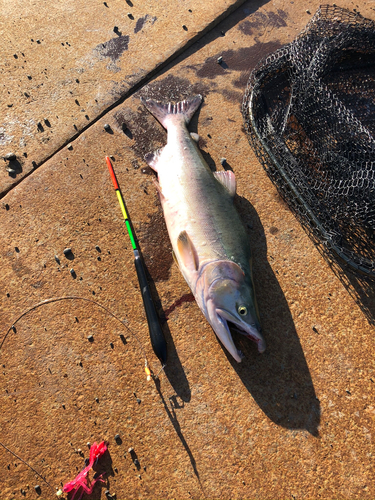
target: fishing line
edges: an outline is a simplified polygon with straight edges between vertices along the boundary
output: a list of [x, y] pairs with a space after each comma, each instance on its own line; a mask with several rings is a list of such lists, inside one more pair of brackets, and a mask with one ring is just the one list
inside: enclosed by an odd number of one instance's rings
[[[64, 296], [62, 297], [53, 297], [42, 301], [29, 308], [20, 315], [16, 319], [9, 328], [6, 333], [0, 344], [0, 350], [1, 350], [8, 336], [11, 331], [16, 332], [15, 325], [24, 317], [29, 313], [44, 305], [65, 300], [80, 300], [94, 304], [102, 309], [115, 319], [120, 322], [137, 341], [140, 349], [142, 351], [145, 361], [145, 371], [147, 376], [147, 380], [153, 379], [154, 380], [158, 379], [159, 375], [163, 371], [164, 367], [163, 366], [156, 376], [148, 366], [148, 362], [146, 354], [142, 344], [135, 332], [132, 331], [124, 321], [109, 310], [109, 309], [98, 302], [92, 299], [76, 296]], [[24, 460], [0, 441], [0, 445], [6, 450], [32, 470], [39, 477], [55, 492], [55, 490], [51, 484], [37, 471], [27, 462]]]
[[23, 463], [27, 466], [39, 477], [55, 492], [57, 492], [56, 491], [48, 481], [37, 471], [28, 463], [19, 456], [0, 441], [0, 445], [6, 450]]
[[110, 311], [109, 309], [98, 302], [92, 299], [76, 296], [65, 296], [61, 297], [57, 297], [46, 299], [42, 301], [31, 307], [22, 313], [12, 324], [7, 331], [3, 339], [0, 344], [0, 351], [4, 344], [7, 337], [11, 331], [16, 332], [15, 326], [22, 318], [32, 311], [44, 305], [60, 301], [67, 300], [80, 300], [92, 303], [103, 309], [105, 311], [111, 316], [122, 324], [136, 340], [138, 343], [139, 347], [143, 354], [145, 361], [145, 369], [147, 376], [152, 375], [152, 371], [148, 368], [148, 362], [146, 354], [143, 346], [136, 333], [131, 330], [124, 320], [123, 320]]
[[[183, 435], [175, 413], [172, 408], [172, 413], [168, 406], [162, 393], [161, 392], [159, 374], [164, 371], [164, 365], [160, 369], [156, 376], [148, 366], [148, 360], [143, 346], [136, 333], [132, 331], [124, 321], [106, 307], [93, 299], [76, 296], [64, 296], [62, 297], [53, 297], [42, 301], [29, 308], [19, 315], [9, 328], [6, 333], [0, 344], [0, 352], [10, 332], [16, 332], [15, 325], [29, 313], [44, 305], [66, 300], [79, 300], [94, 304], [102, 309], [123, 325], [136, 340], [143, 355], [145, 360], [145, 371], [147, 376], [147, 380], [153, 380], [155, 384], [156, 389], [159, 394], [165, 410], [175, 430], [188, 455], [195, 474], [203, 492], [203, 489], [196, 466], [195, 460]], [[56, 491], [48, 481], [27, 462], [20, 457], [0, 441], [0, 445], [6, 450], [32, 470], [39, 477], [56, 493]]]
[[[148, 382], [151, 378], [155, 381], [158, 380], [160, 373], [164, 370], [167, 356], [166, 344], [156, 311], [151, 296], [145, 273], [136, 242], [125, 207], [124, 201], [115, 176], [109, 157], [106, 157], [108, 167], [128, 232], [133, 250], [135, 259], [134, 261], [141, 290], [148, 324], [152, 347], [155, 353], [162, 363], [162, 367], [155, 376], [153, 372], [149, 367], [147, 357], [143, 346], [137, 335], [128, 326], [124, 321], [113, 313], [106, 307], [92, 299], [76, 296], [53, 297], [42, 301], [29, 308], [17, 317], [7, 331], [0, 344], [0, 352], [11, 330], [16, 333], [15, 325], [24, 317], [29, 313], [44, 305], [66, 300], [80, 300], [94, 304], [102, 309], [108, 314], [121, 323], [136, 340], [144, 357], [145, 363], [145, 371]], [[0, 442], [1, 446], [27, 466], [35, 473], [54, 491], [54, 489], [48, 481], [29, 464], [6, 446]]]

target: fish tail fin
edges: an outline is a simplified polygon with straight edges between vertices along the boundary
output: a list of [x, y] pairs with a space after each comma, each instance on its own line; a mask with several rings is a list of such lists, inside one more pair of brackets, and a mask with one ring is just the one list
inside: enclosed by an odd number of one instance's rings
[[187, 125], [188, 125], [192, 117], [201, 104], [203, 99], [200, 94], [179, 102], [175, 104], [170, 103], [166, 104], [150, 99], [145, 99], [141, 98], [141, 101], [150, 113], [167, 129], [169, 124], [182, 120]]

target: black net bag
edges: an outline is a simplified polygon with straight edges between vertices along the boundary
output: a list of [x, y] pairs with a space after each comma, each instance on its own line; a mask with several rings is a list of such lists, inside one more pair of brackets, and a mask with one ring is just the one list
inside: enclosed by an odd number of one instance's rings
[[261, 61], [251, 74], [243, 102], [242, 111], [249, 140], [263, 166], [283, 197], [304, 225], [341, 264], [346, 264], [353, 272], [375, 279], [375, 43], [375, 23], [354, 12], [334, 6], [321, 6], [304, 30], [293, 42], [281, 48]]

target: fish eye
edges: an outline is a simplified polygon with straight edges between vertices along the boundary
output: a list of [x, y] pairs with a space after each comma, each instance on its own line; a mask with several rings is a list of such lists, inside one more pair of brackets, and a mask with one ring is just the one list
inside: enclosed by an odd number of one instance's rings
[[243, 305], [242, 305], [238, 307], [238, 312], [241, 316], [245, 316], [247, 313], [247, 308]]

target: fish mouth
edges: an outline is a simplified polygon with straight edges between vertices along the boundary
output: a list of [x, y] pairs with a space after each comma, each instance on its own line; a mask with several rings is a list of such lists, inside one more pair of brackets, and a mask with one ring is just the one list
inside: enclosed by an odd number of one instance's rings
[[[237, 325], [229, 321], [227, 323], [230, 332], [235, 331], [245, 336], [257, 344], [258, 350], [261, 354], [262, 353], [266, 350], [264, 339], [261, 337], [255, 335], [246, 331]], [[258, 333], [260, 332], [257, 329]]]
[[231, 335], [231, 331], [236, 331], [245, 336], [254, 342], [257, 346], [259, 353], [263, 353], [266, 349], [266, 345], [263, 337], [260, 332], [260, 328], [255, 325], [250, 325], [244, 321], [238, 320], [231, 314], [221, 309], [217, 309], [216, 312], [227, 329], [228, 335]]
[[232, 328], [237, 330], [242, 334], [248, 337], [256, 343], [260, 353], [264, 351], [266, 347], [264, 340], [255, 325], [251, 325], [240, 318], [238, 318], [224, 309], [216, 308], [212, 300], [208, 300], [207, 305], [206, 316], [215, 333], [223, 345], [236, 361], [240, 363], [244, 357], [243, 353], [238, 349], [234, 343], [230, 330], [229, 325], [230, 324]]
[[212, 301], [208, 301], [207, 306], [207, 318], [216, 335], [220, 341], [226, 349], [233, 357], [236, 361], [240, 363], [243, 359], [243, 355], [236, 347], [229, 329], [227, 321], [221, 314], [219, 314]]

